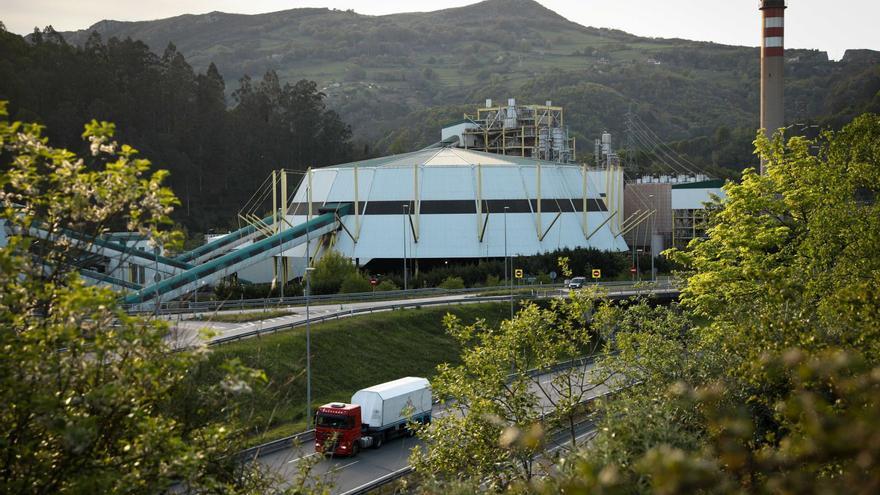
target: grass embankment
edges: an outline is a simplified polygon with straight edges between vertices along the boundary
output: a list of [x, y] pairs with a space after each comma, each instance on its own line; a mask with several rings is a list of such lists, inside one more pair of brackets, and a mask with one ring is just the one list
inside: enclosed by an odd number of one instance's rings
[[237, 323], [242, 323], [270, 319], [278, 317], [289, 316], [295, 314], [294, 312], [285, 310], [270, 310], [266, 311], [260, 311], [236, 313], [226, 313], [210, 314], [199, 317], [198, 319], [210, 322]]
[[[469, 322], [482, 317], [491, 325], [496, 325], [510, 313], [507, 303], [488, 303], [439, 308], [428, 308], [378, 313], [313, 325], [311, 332], [312, 358], [312, 409], [328, 402], [337, 401], [348, 402], [355, 390], [406, 376], [433, 377], [438, 363], [459, 363], [459, 347], [445, 331], [441, 320], [446, 313], [452, 313]], [[254, 435], [252, 444], [285, 436], [308, 429], [306, 418], [305, 329], [300, 327], [294, 330], [215, 347], [207, 364], [194, 373], [194, 379], [205, 385], [218, 382], [223, 378], [222, 363], [236, 358], [248, 367], [264, 370], [269, 383], [243, 397], [245, 415], [241, 419]]]

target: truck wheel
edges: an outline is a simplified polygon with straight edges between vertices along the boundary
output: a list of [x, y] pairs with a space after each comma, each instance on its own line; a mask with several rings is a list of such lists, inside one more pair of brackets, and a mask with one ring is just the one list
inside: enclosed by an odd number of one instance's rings
[[352, 444], [351, 453], [351, 457], [352, 457], [356, 456], [359, 452], [360, 446], [359, 447], [359, 443], [356, 439]]
[[384, 435], [380, 434], [373, 437], [373, 447], [374, 449], [378, 449], [382, 446], [384, 438]]

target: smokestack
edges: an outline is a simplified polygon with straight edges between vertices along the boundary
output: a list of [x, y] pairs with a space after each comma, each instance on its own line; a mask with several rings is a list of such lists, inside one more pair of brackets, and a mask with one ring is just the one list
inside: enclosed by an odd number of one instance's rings
[[[766, 135], [770, 137], [780, 128], [784, 126], [783, 88], [784, 54], [784, 12], [786, 8], [786, 0], [761, 0], [762, 22], [761, 67], [761, 92], [760, 125], [765, 131]], [[765, 172], [765, 165], [762, 159], [761, 168], [761, 174]]]

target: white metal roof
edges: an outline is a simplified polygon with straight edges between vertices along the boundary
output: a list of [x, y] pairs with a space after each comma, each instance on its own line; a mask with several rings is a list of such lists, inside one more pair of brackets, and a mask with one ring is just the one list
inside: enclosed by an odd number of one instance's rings
[[528, 165], [533, 166], [539, 163], [543, 166], [564, 166], [580, 168], [582, 166], [573, 164], [569, 165], [523, 157], [482, 152], [457, 148], [433, 148], [402, 154], [331, 166], [323, 169], [345, 168], [357, 166], [362, 167], [411, 167], [415, 164], [430, 166], [444, 166], [503, 165]]

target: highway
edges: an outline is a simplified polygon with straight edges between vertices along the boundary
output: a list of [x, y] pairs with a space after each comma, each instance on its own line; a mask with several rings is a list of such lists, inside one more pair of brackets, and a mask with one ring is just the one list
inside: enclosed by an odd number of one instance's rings
[[[172, 326], [171, 339], [177, 347], [191, 346], [200, 342], [202, 330], [210, 330], [214, 335], [207, 341], [210, 343], [240, 335], [251, 334], [256, 331], [270, 332], [302, 325], [306, 322], [305, 307], [301, 306], [280, 308], [269, 308], [289, 311], [290, 315], [244, 323], [227, 323], [210, 321], [212, 313], [204, 313], [196, 315], [172, 315], [163, 317], [170, 321]], [[329, 317], [342, 318], [362, 313], [364, 311], [387, 311], [389, 306], [429, 304], [449, 305], [480, 302], [484, 300], [473, 294], [458, 294], [454, 295], [383, 301], [370, 301], [335, 304], [310, 305], [309, 311], [312, 322]], [[234, 311], [234, 313], [251, 312], [256, 310]], [[196, 319], [201, 317], [206, 319]]]
[[[356, 493], [363, 487], [371, 484], [375, 481], [409, 467], [408, 459], [411, 450], [420, 446], [421, 442], [416, 438], [403, 437], [388, 442], [379, 449], [364, 449], [355, 457], [336, 457], [323, 459], [314, 466], [312, 473], [314, 478], [322, 477], [333, 484], [331, 493], [338, 494]], [[299, 473], [299, 463], [315, 456], [313, 441], [305, 441], [300, 444], [259, 458], [259, 462], [268, 467], [287, 481], [293, 481]], [[609, 389], [606, 385], [592, 385], [588, 379], [584, 385], [584, 400], [587, 401], [607, 393]], [[566, 447], [569, 439], [567, 430], [553, 436], [547, 445], [549, 453]], [[559, 371], [533, 376], [533, 391], [538, 391], [536, 384], [540, 383], [545, 387]], [[591, 423], [580, 424], [576, 433], [578, 441], [588, 438], [594, 430]], [[538, 396], [542, 398], [542, 412], [548, 412], [552, 407], [539, 391]], [[591, 363], [581, 366], [585, 376], [591, 377], [593, 365]], [[436, 405], [432, 414], [436, 417], [440, 417], [447, 412]]]
[[[215, 313], [199, 313], [168, 315], [160, 316], [172, 323], [169, 338], [173, 346], [178, 348], [194, 346], [202, 343], [202, 332], [208, 330], [213, 334], [207, 343], [212, 344], [252, 336], [257, 333], [270, 333], [303, 325], [306, 320], [304, 306], [268, 307], [272, 310], [280, 309], [291, 312], [289, 315], [245, 323], [227, 323], [210, 321], [213, 314], [242, 313], [260, 311], [260, 309], [238, 310]], [[330, 318], [342, 318], [367, 312], [382, 311], [422, 305], [450, 305], [509, 300], [506, 295], [485, 297], [475, 293], [467, 293], [381, 301], [371, 300], [355, 302], [312, 304], [309, 311], [312, 323]], [[634, 289], [630, 287], [608, 287], [607, 297], [620, 298], [650, 293], [660, 296], [673, 296], [678, 294], [678, 289], [665, 286], [659, 286], [652, 289]], [[536, 288], [540, 297], [557, 297], [567, 295], [568, 289], [543, 290]]]

